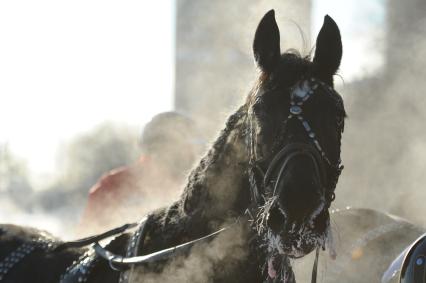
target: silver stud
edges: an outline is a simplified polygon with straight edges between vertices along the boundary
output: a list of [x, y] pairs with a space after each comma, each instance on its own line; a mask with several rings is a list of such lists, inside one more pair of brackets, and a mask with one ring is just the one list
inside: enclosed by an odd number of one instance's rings
[[311, 128], [307, 121], [303, 121], [302, 123], [303, 125], [306, 130], [306, 131], [311, 132]]
[[298, 106], [294, 105], [290, 107], [290, 113], [294, 115], [300, 115], [302, 112], [302, 110], [300, 106]]

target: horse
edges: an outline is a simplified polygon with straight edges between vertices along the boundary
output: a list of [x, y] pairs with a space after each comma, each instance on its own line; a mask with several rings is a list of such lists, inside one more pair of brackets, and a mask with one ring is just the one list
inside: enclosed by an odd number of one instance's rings
[[[342, 98], [334, 89], [333, 78], [339, 67], [342, 55], [342, 44], [339, 28], [330, 16], [326, 16], [316, 40], [316, 49], [312, 60], [292, 50], [281, 53], [279, 29], [275, 19], [275, 13], [273, 9], [264, 15], [256, 29], [253, 44], [254, 59], [259, 71], [259, 76], [244, 102], [227, 120], [224, 128], [207, 152], [191, 172], [180, 197], [171, 205], [154, 211], [136, 225], [127, 225], [77, 242], [63, 242], [49, 234], [35, 229], [11, 225], [0, 225], [0, 283], [19, 282], [45, 283], [50, 282], [241, 282], [297, 282], [290, 261], [327, 248], [330, 235], [330, 222], [329, 207], [335, 196], [335, 189], [342, 167], [340, 158], [342, 134], [346, 115]], [[316, 280], [314, 264], [312, 283]], [[108, 236], [112, 236], [108, 243], [103, 243]]]

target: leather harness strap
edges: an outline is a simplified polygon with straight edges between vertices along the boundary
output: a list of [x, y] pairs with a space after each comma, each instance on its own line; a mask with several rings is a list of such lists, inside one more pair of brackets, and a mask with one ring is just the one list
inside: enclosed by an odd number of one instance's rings
[[116, 269], [127, 269], [134, 265], [141, 265], [150, 263], [171, 258], [173, 256], [181, 255], [187, 253], [195, 244], [212, 240], [219, 234], [223, 232], [229, 228], [227, 227], [219, 230], [215, 232], [201, 238], [176, 246], [146, 255], [130, 257], [123, 257], [110, 252], [105, 249], [98, 243], [94, 243], [93, 247], [96, 253], [102, 258], [106, 260]]
[[[219, 234], [228, 229], [229, 227], [223, 228], [213, 233], [195, 240], [176, 246], [146, 255], [138, 256], [138, 252], [142, 246], [152, 217], [152, 215], [148, 215], [138, 223], [126, 224], [120, 227], [108, 231], [101, 234], [75, 241], [64, 243], [55, 248], [54, 251], [62, 250], [66, 248], [71, 248], [84, 247], [92, 243], [92, 248], [78, 259], [74, 264], [69, 267], [61, 277], [60, 283], [87, 282], [90, 273], [95, 263], [102, 259], [107, 261], [112, 269], [123, 273], [120, 276], [120, 283], [128, 282], [131, 277], [131, 272], [134, 266], [146, 264], [168, 259], [174, 256], [187, 254], [195, 244], [212, 240]], [[139, 226], [130, 239], [127, 248], [126, 256], [117, 255], [109, 251], [98, 242], [107, 238], [120, 235], [132, 228]]]
[[79, 248], [87, 246], [95, 242], [97, 242], [116, 235], [121, 234], [130, 229], [135, 227], [139, 224], [137, 223], [128, 223], [130, 224], [125, 224], [121, 226], [107, 231], [100, 234], [84, 238], [74, 241], [70, 241], [59, 244], [58, 246], [54, 248], [54, 251], [60, 251], [67, 248]]

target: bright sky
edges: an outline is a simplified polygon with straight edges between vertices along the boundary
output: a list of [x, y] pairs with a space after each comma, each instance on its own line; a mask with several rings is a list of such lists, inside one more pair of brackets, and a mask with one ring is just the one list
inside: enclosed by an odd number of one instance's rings
[[0, 143], [8, 142], [14, 152], [28, 160], [30, 167], [38, 172], [53, 170], [55, 151], [59, 143], [106, 120], [113, 120], [141, 127], [155, 113], [171, 109], [173, 104], [172, 98], [174, 63], [174, 7], [172, 0], [150, 1], [109, 1], [77, 0], [69, 1], [47, 0], [15, 0], [0, 2]]
[[[38, 174], [53, 171], [56, 151], [58, 145], [78, 133], [89, 129], [107, 119], [141, 127], [155, 113], [171, 109], [173, 105], [174, 49], [174, 0], [148, 1], [75, 0], [71, 1], [45, 0], [14, 0], [0, 2], [0, 143], [8, 142], [14, 152], [27, 160], [31, 169]], [[314, 0], [313, 17], [315, 36], [321, 26], [324, 14], [330, 14], [338, 23], [341, 28], [344, 42], [344, 57], [341, 72], [347, 82], [364, 71], [371, 72], [380, 67], [381, 59], [379, 53], [370, 53], [372, 36], [381, 36], [384, 18], [383, 4], [385, 0]], [[362, 69], [352, 69], [360, 64]], [[360, 24], [353, 25], [354, 21]]]
[[[313, 0], [312, 19], [313, 17], [313, 35], [317, 35], [322, 25], [324, 15], [329, 14], [337, 23], [341, 32], [343, 44], [343, 55], [341, 67], [339, 73], [344, 78], [345, 82], [365, 76], [374, 73], [383, 66], [384, 60], [383, 53], [385, 34], [385, 8], [386, 0]], [[338, 78], [335, 82], [339, 83]]]

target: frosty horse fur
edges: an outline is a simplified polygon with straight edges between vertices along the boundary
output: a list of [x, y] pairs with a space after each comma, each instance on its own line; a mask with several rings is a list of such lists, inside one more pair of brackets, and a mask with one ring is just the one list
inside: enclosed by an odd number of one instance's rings
[[[181, 197], [171, 205], [153, 212], [146, 236], [139, 254], [147, 254], [183, 243], [206, 235], [240, 218], [239, 222], [210, 242], [194, 246], [189, 255], [136, 268], [132, 282], [295, 282], [289, 258], [306, 255], [316, 248], [323, 247], [329, 231], [329, 205], [332, 200], [325, 201], [324, 186], [330, 187], [334, 193], [334, 169], [322, 160], [320, 165], [325, 168], [326, 184], [320, 183], [312, 160], [299, 156], [288, 158], [282, 179], [270, 181], [279, 183], [282, 192], [277, 195], [267, 195], [262, 189], [260, 199], [264, 202], [263, 206], [255, 202], [252, 197], [253, 185], [257, 183], [249, 173], [256, 169], [266, 171], [271, 161], [280, 149], [292, 143], [312, 146], [312, 141], [298, 121], [288, 120], [290, 104], [290, 93], [298, 83], [311, 78], [321, 81], [324, 87], [318, 88], [304, 106], [304, 116], [313, 129], [320, 144], [331, 164], [338, 164], [340, 157], [341, 136], [345, 114], [340, 96], [333, 90], [333, 76], [341, 63], [342, 47], [339, 30], [336, 24], [329, 16], [325, 17], [323, 26], [317, 38], [315, 55], [312, 61], [293, 52], [281, 53], [279, 32], [273, 9], [263, 17], [256, 31], [253, 47], [255, 60], [259, 69], [259, 78], [242, 106], [228, 118], [225, 127], [208, 152], [190, 174]], [[56, 250], [42, 244], [26, 256], [8, 272], [0, 282], [20, 282], [43, 283], [58, 282], [68, 266], [89, 248]], [[22, 244], [50, 237], [38, 230], [10, 225], [1, 225], [0, 230], [0, 261]], [[86, 282], [118, 282], [121, 273], [110, 268], [107, 262], [99, 259], [93, 267]], [[124, 255], [130, 234], [121, 234], [106, 247], [112, 252]], [[273, 197], [276, 204], [275, 211], [265, 208]], [[54, 246], [61, 242], [54, 239], [49, 242]], [[248, 217], [246, 212], [248, 208], [252, 213]], [[286, 254], [287, 249], [295, 254]]]

